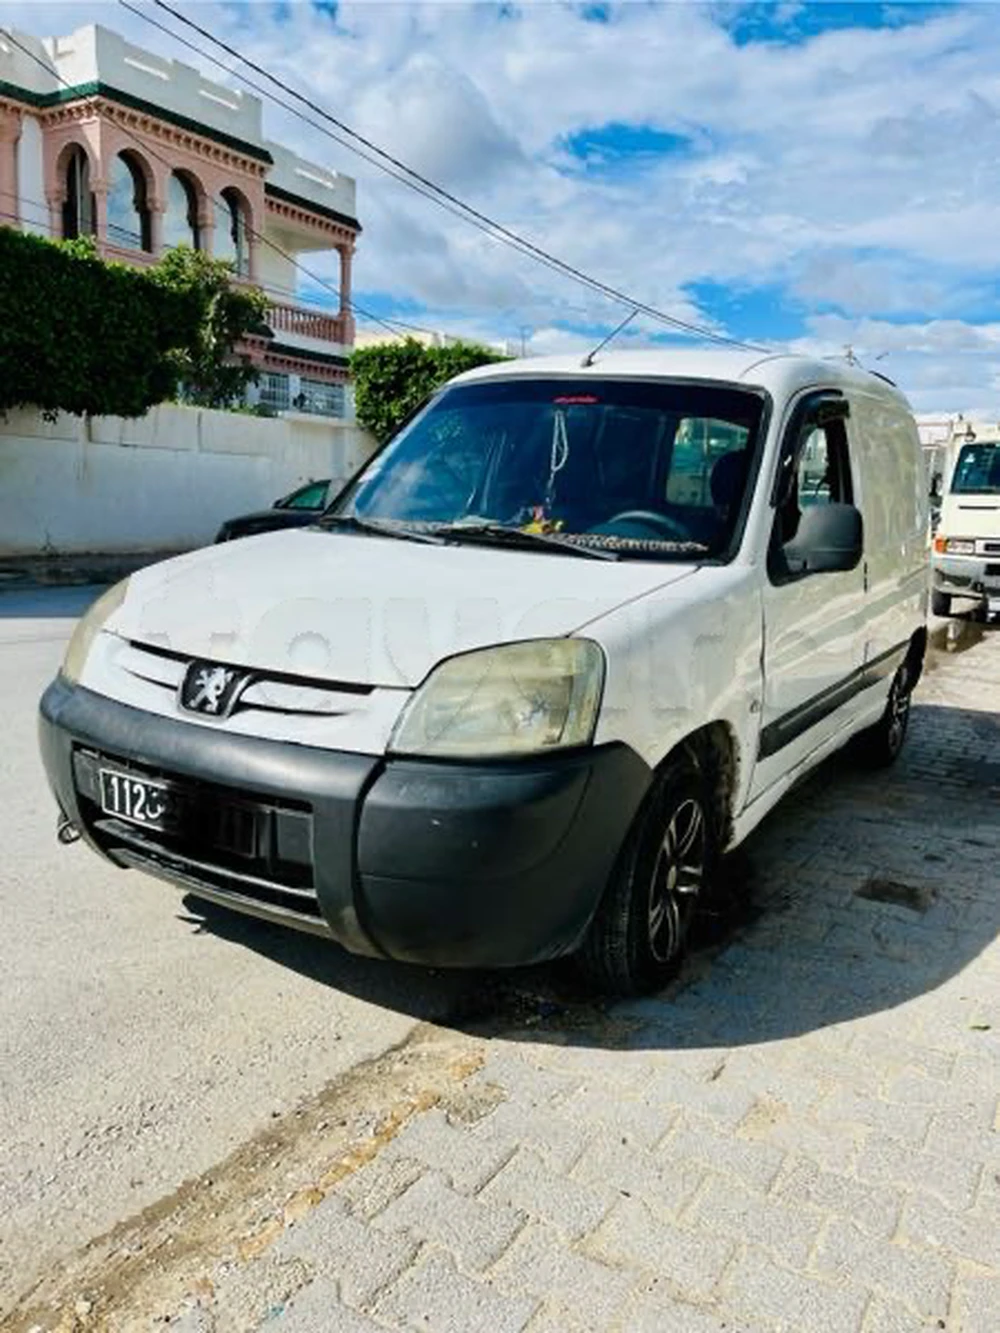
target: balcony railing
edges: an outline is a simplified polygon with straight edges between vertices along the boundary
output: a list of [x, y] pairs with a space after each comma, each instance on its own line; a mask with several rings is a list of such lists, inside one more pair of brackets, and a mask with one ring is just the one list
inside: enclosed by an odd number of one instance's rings
[[347, 341], [346, 322], [343, 317], [284, 303], [275, 303], [269, 307], [268, 322], [275, 334], [296, 335], [327, 342], [341, 344]]
[[135, 267], [145, 268], [153, 265], [162, 257], [139, 248], [129, 247], [105, 241], [98, 241], [97, 245], [98, 253], [102, 259], [108, 261], [125, 263]]

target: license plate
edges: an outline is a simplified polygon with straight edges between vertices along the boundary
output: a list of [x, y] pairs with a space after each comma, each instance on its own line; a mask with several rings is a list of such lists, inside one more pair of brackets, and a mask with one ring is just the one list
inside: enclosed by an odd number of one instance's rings
[[101, 801], [104, 812], [133, 823], [156, 829], [166, 829], [175, 821], [177, 812], [173, 794], [167, 785], [138, 778], [127, 772], [101, 768], [100, 773]]

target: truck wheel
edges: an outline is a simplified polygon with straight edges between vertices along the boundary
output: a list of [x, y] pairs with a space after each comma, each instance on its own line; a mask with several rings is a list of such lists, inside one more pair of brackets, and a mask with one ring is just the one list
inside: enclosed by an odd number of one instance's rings
[[936, 616], [947, 617], [951, 614], [951, 596], [936, 590], [932, 590], [931, 595], [931, 607], [932, 613]]
[[717, 853], [717, 840], [713, 827], [713, 804], [703, 772], [692, 755], [681, 752], [664, 766], [636, 819], [582, 947], [578, 960], [592, 983], [608, 994], [636, 995], [666, 984], [682, 957], [691, 926], [710, 881]]
[[859, 758], [865, 767], [874, 768], [888, 767], [898, 758], [907, 734], [912, 690], [910, 665], [907, 660], [900, 667], [894, 676], [883, 715], [875, 725], [860, 733], [857, 738], [857, 750]]

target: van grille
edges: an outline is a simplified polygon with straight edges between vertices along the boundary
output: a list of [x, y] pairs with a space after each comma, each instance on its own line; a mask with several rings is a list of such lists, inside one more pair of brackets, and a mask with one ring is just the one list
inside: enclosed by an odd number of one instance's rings
[[[241, 693], [232, 713], [261, 712], [324, 717], [339, 716], [358, 709], [359, 701], [373, 693], [373, 686], [347, 682], [327, 682], [288, 674], [254, 673], [251, 682]], [[116, 663], [122, 670], [173, 697], [177, 695], [186, 671], [194, 659], [190, 656], [128, 640], [117, 654]]]

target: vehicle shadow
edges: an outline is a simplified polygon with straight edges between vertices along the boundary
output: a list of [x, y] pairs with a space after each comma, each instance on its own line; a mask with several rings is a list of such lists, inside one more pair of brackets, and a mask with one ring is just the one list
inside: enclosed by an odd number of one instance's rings
[[282, 967], [287, 967], [309, 979], [369, 1003], [410, 1015], [417, 1020], [453, 1024], [455, 1018], [465, 1012], [464, 997], [483, 985], [491, 975], [469, 971], [427, 968], [409, 964], [372, 959], [353, 955], [329, 939], [300, 932], [235, 912], [187, 893], [184, 897], [181, 921], [193, 927], [196, 934], [205, 932], [256, 953]]
[[0, 620], [30, 619], [35, 620], [76, 619], [83, 615], [91, 603], [105, 591], [107, 584], [91, 584], [68, 587], [22, 586], [8, 586], [0, 581]]
[[702, 915], [691, 955], [676, 979], [660, 994], [635, 1001], [605, 1001], [591, 994], [570, 961], [499, 974], [436, 971], [352, 957], [328, 942], [271, 927], [188, 898], [185, 902], [198, 926], [364, 1000], [481, 1036], [547, 1043], [637, 1049], [726, 1047], [778, 1041], [890, 1009], [932, 991], [962, 970], [1000, 936], [996, 865], [1000, 859], [1000, 720], [989, 712], [914, 704], [908, 745], [892, 774], [860, 772], [849, 751], [833, 757], [791, 794], [722, 866], [720, 901]]
[[927, 665], [928, 670], [934, 670], [942, 657], [964, 653], [980, 644], [986, 637], [1000, 632], [1000, 616], [994, 615], [985, 617], [969, 612], [944, 619], [935, 618], [930, 624], [929, 649]]

